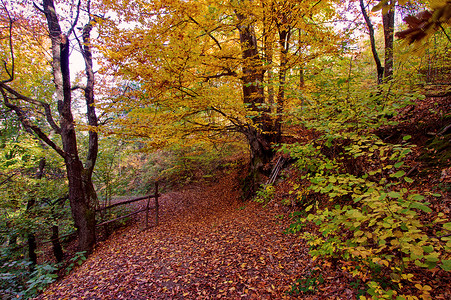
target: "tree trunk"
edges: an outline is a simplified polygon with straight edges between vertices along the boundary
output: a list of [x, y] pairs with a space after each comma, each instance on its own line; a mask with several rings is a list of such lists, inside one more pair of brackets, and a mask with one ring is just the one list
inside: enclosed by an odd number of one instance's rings
[[[36, 251], [37, 247], [36, 238], [34, 232], [35, 231], [30, 231], [27, 238], [28, 242], [28, 253], [29, 259], [32, 263], [31, 268], [33, 269], [34, 267], [37, 263], [37, 256]], [[36, 174], [36, 179], [38, 180], [42, 179], [46, 162], [46, 158], [41, 158]], [[36, 204], [36, 200], [33, 196], [32, 198], [28, 200], [26, 209], [29, 214], [32, 209]]]
[[384, 34], [385, 50], [384, 73], [384, 77], [383, 75], [385, 81], [390, 80], [393, 76], [393, 66], [394, 62], [393, 55], [394, 28], [395, 9], [393, 6], [386, 14], [382, 14]]
[[[69, 181], [69, 197], [73, 219], [78, 232], [79, 251], [85, 251], [89, 254], [92, 250], [96, 240], [95, 227], [95, 205], [97, 201], [97, 196], [92, 183], [92, 172], [97, 154], [97, 134], [90, 133], [90, 139], [89, 143], [87, 169], [85, 169], [79, 157], [76, 137], [75, 126], [71, 109], [71, 92], [69, 64], [69, 40], [67, 36], [63, 34], [59, 25], [59, 21], [55, 11], [53, 0], [43, 0], [44, 12], [46, 16], [52, 45], [52, 53], [53, 59], [52, 63], [60, 121], [61, 135], [68, 181]], [[92, 92], [93, 82], [92, 78], [88, 78], [88, 84], [85, 90], [85, 96], [87, 104], [89, 125], [97, 126], [97, 120], [93, 106], [93, 96]], [[85, 65], [92, 63], [90, 53], [90, 48], [87, 55], [84, 51]], [[83, 39], [89, 40], [90, 28], [85, 39], [85, 29], [83, 32]], [[88, 75], [92, 74], [87, 70]]]
[[29, 233], [27, 238], [28, 246], [28, 254], [30, 262], [31, 262], [30, 269], [33, 270], [37, 263], [37, 256], [36, 251], [37, 247], [36, 238], [34, 234], [35, 233]]
[[370, 41], [373, 57], [375, 61], [377, 73], [377, 84], [381, 84], [383, 82], [384, 72], [384, 68], [381, 63], [379, 56], [377, 52], [375, 41], [374, 30], [372, 23], [366, 11], [365, 4], [364, 6], [363, 0], [360, 0], [360, 7], [369, 31]]
[[305, 87], [304, 71], [304, 67], [302, 66], [300, 66], [299, 73], [299, 85], [301, 89]]
[[[73, 32], [78, 22], [79, 12], [84, 11], [88, 14], [88, 24], [84, 26], [82, 34], [83, 42], [78, 41], [85, 61], [85, 67], [87, 78], [87, 83], [84, 89], [87, 109], [88, 126], [97, 127], [97, 118], [94, 105], [94, 73], [92, 67], [92, 58], [90, 44], [91, 21], [90, 1], [85, 2], [87, 6], [83, 10], [80, 6], [83, 1], [78, 4], [75, 20], [67, 34], [62, 32], [54, 4], [54, 0], [42, 0], [42, 8], [33, 3], [38, 10], [44, 13], [47, 21], [47, 26], [51, 43], [51, 64], [55, 89], [54, 97], [57, 102], [59, 125], [54, 121], [49, 101], [42, 101], [25, 96], [6, 84], [14, 80], [13, 70], [9, 79], [0, 81], [0, 90], [5, 106], [13, 110], [26, 130], [34, 132], [38, 137], [64, 158], [69, 186], [69, 197], [72, 214], [78, 233], [80, 251], [91, 252], [95, 242], [95, 206], [97, 202], [97, 196], [92, 183], [92, 174], [98, 153], [98, 138], [96, 132], [90, 130], [89, 137], [88, 153], [85, 167], [80, 159], [77, 144], [74, 119], [71, 109], [72, 102], [69, 63], [69, 37]], [[20, 99], [30, 105], [43, 109], [42, 113], [53, 131], [61, 136], [62, 150], [45, 132], [27, 113], [28, 107], [13, 102]]]
[[78, 232], [78, 246], [80, 251], [85, 251], [89, 254], [92, 250], [96, 240], [96, 234], [95, 229], [96, 225], [95, 216], [95, 205], [97, 201], [97, 196], [90, 176], [87, 176], [82, 164], [79, 160], [75, 161], [67, 161], [66, 165], [69, 182], [69, 198], [73, 219]]
[[271, 146], [271, 142], [273, 139], [273, 126], [271, 117], [269, 116], [270, 108], [265, 105], [264, 88], [262, 83], [264, 79], [264, 69], [260, 55], [259, 56], [257, 41], [254, 29], [251, 23], [249, 23], [248, 17], [236, 11], [238, 22], [238, 26], [243, 63], [242, 68], [243, 74], [241, 78], [243, 95], [243, 101], [255, 115], [252, 120], [252, 124], [248, 124], [243, 130], [248, 142], [250, 149], [251, 162], [249, 175], [245, 179], [246, 190], [245, 197], [252, 195], [255, 191], [260, 181], [260, 175], [263, 171], [263, 166], [271, 160], [273, 153]]
[[[305, 87], [304, 68], [304, 67], [301, 62], [301, 64], [299, 66], [299, 85], [301, 89]], [[302, 34], [301, 29], [298, 29], [298, 54], [301, 58], [303, 52], [302, 51], [302, 43], [303, 45]], [[300, 61], [302, 62], [303, 60], [301, 59]]]
[[59, 228], [57, 225], [53, 225], [52, 228], [52, 232], [51, 239], [53, 251], [55, 257], [57, 261], [57, 262], [61, 262], [63, 259], [63, 252], [61, 244], [59, 240]]
[[285, 104], [285, 94], [286, 76], [288, 60], [288, 54], [290, 35], [291, 34], [289, 25], [287, 27], [287, 17], [283, 13], [282, 22], [278, 24], [279, 39], [280, 55], [279, 78], [278, 86], [277, 105], [277, 115], [275, 128], [276, 130], [276, 143], [280, 143], [282, 135], [282, 130], [283, 112]]
[[275, 103], [274, 80], [274, 67], [273, 67], [275, 36], [274, 32], [271, 27], [272, 25], [271, 18], [272, 20], [273, 2], [268, 6], [263, 0], [261, 3], [264, 12], [262, 26], [263, 24], [263, 44], [264, 58], [266, 66], [265, 73], [266, 73], [267, 91], [267, 101], [270, 106], [270, 110], [272, 111], [274, 106], [272, 105]]
[[248, 174], [244, 180], [243, 185], [243, 198], [248, 199], [254, 195], [256, 191], [261, 180], [261, 176], [264, 171], [263, 166], [272, 160], [273, 154], [268, 137], [260, 133], [259, 134], [259, 130], [251, 126], [249, 126], [244, 132], [248, 142], [250, 149], [250, 165]]

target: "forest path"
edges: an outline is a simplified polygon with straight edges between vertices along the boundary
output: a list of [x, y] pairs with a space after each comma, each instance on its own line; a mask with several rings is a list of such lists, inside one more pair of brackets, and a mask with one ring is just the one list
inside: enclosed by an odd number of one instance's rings
[[239, 299], [276, 299], [291, 298], [286, 293], [300, 276], [309, 272], [310, 261], [307, 250], [297, 236], [282, 233], [289, 225], [289, 218], [276, 218], [281, 213], [274, 209], [265, 208], [253, 202], [239, 202], [238, 197], [238, 189], [235, 177], [231, 174], [222, 176], [215, 183], [196, 185], [184, 190], [163, 195], [160, 199], [160, 225], [142, 232], [142, 221], [114, 233], [107, 241], [98, 244], [94, 252], [83, 265], [69, 275], [52, 285], [37, 299]]

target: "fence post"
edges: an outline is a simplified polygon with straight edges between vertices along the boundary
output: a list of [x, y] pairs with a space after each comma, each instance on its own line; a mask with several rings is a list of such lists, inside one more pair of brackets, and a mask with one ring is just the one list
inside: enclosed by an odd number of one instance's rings
[[[102, 227], [104, 227], [105, 236], [108, 238], [110, 235], [110, 229], [109, 224], [106, 224]], [[100, 212], [101, 218], [102, 223], [106, 218], [107, 215], [106, 210], [104, 210]]]
[[146, 213], [146, 225], [145, 229], [148, 229], [149, 228], [148, 223], [149, 216], [150, 202], [151, 195], [150, 194], [147, 200]]
[[159, 218], [159, 210], [158, 193], [158, 181], [156, 181], [155, 184], [155, 215], [156, 226], [158, 226]]

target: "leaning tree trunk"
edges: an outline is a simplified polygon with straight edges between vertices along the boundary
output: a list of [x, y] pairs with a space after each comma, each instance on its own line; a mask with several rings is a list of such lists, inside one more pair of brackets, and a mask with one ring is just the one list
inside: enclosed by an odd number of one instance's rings
[[377, 51], [375, 41], [375, 35], [373, 25], [366, 11], [366, 9], [363, 0], [359, 0], [360, 4], [361, 10], [368, 28], [372, 53], [375, 61], [377, 73], [377, 84], [382, 84], [384, 75], [384, 67], [383, 67], [378, 54]]

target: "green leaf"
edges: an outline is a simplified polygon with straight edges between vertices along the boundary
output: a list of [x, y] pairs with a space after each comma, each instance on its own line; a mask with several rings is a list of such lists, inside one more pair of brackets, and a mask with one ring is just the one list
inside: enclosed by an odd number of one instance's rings
[[411, 137], [411, 135], [407, 135], [403, 137], [403, 140], [406, 141], [410, 139]]
[[417, 194], [413, 195], [411, 198], [412, 200], [421, 201], [424, 199], [424, 196]]
[[427, 265], [418, 260], [416, 260], [415, 259], [414, 264], [420, 267], [427, 267]]
[[424, 252], [429, 253], [431, 253], [434, 249], [434, 247], [430, 245], [426, 246], [424, 246], [422, 247], [424, 251]]
[[404, 179], [407, 183], [411, 183], [415, 181], [414, 180], [408, 177], [404, 177]]
[[432, 262], [437, 262], [439, 261], [438, 254], [439, 253], [436, 252], [432, 253], [428, 255], [427, 255], [423, 257], [427, 260], [425, 261]]
[[436, 261], [426, 261], [425, 263], [427, 268], [431, 270], [435, 268], [436, 267], [438, 262]]
[[401, 161], [402, 162], [398, 162], [393, 166], [396, 168], [402, 167], [401, 166], [405, 163]]
[[451, 231], [451, 222], [450, 222], [443, 224], [443, 228], [447, 230]]
[[410, 206], [410, 208], [414, 208], [419, 209], [427, 213], [429, 213], [433, 211], [427, 206], [422, 203], [418, 202], [412, 202]]
[[363, 215], [360, 211], [356, 209], [352, 209], [347, 212], [347, 216], [348, 215], [354, 218], [358, 219], [363, 217]]
[[403, 224], [402, 222], [400, 228], [405, 231], [409, 230], [408, 229], [407, 225], [403, 222]]
[[391, 198], [400, 198], [401, 196], [399, 192], [392, 191], [388, 193], [388, 196]]
[[398, 171], [395, 173], [390, 175], [390, 177], [400, 178], [401, 177], [405, 175], [405, 171], [401, 170], [399, 171]]
[[441, 265], [439, 266], [444, 270], [449, 272], [450, 270], [451, 272], [451, 260], [443, 260]]

